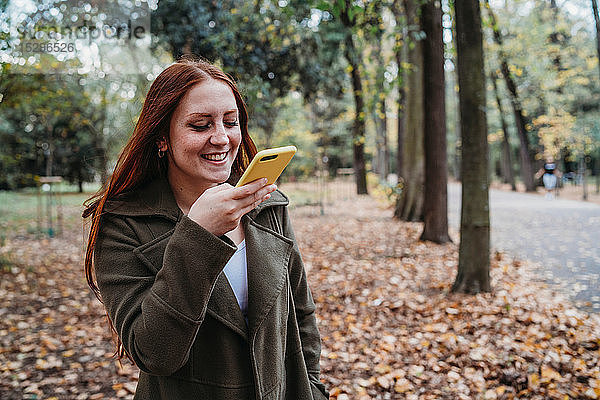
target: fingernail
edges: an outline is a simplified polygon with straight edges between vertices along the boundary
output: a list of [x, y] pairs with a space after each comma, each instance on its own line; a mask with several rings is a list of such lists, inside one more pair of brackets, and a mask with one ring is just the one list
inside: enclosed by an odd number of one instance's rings
[[271, 196], [270, 194], [267, 194], [264, 199], [265, 200], [269, 199]]

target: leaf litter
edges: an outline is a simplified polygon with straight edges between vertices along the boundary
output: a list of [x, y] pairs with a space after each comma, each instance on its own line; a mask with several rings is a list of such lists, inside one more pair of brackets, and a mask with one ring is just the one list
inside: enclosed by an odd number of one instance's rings
[[326, 216], [316, 217], [316, 210], [300, 209], [295, 214], [295, 229], [310, 277], [323, 342], [322, 375], [334, 399], [537, 399], [600, 398], [600, 318], [595, 314], [578, 309], [564, 296], [537, 278], [539, 266], [513, 259], [506, 254], [492, 252], [490, 275], [494, 292], [469, 296], [450, 292], [457, 270], [459, 238], [455, 231], [451, 233], [454, 243], [441, 245], [419, 241], [423, 224], [391, 221], [392, 211], [366, 196], [326, 208]]
[[[371, 198], [361, 197], [345, 201], [339, 200], [320, 217], [315, 207], [292, 208], [292, 218], [317, 307], [317, 316], [322, 339], [322, 379], [335, 399], [600, 399], [600, 317], [577, 308], [562, 295], [536, 278], [536, 269], [529, 263], [512, 259], [506, 254], [493, 252], [490, 273], [494, 292], [472, 296], [450, 293], [458, 262], [457, 232], [450, 232], [455, 243], [441, 245], [419, 241], [422, 224], [391, 220], [392, 211]], [[37, 240], [21, 237], [7, 239], [0, 250], [0, 256], [12, 263], [0, 270], [0, 398], [5, 399], [108, 399], [131, 398], [137, 382], [138, 370], [125, 361], [120, 365], [113, 357], [114, 347], [102, 307], [88, 289], [83, 274], [83, 244], [81, 230], [73, 227], [60, 238]]]

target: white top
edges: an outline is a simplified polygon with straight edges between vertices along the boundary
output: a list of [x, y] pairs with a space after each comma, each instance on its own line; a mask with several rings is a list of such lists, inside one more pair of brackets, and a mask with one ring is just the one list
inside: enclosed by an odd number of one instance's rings
[[244, 239], [237, 247], [235, 254], [230, 259], [225, 266], [223, 270], [233, 290], [243, 315], [247, 318], [248, 294], [247, 262], [246, 253], [246, 245]]

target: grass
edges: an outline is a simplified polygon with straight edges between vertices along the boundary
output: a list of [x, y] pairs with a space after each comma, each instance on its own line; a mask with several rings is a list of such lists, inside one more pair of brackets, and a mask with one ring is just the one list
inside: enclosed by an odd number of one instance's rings
[[281, 190], [289, 197], [291, 206], [298, 206], [310, 204], [314, 204], [318, 202], [318, 193], [307, 188], [298, 187], [292, 183], [282, 185]]
[[[0, 191], [0, 247], [5, 239], [16, 237], [41, 237], [48, 235], [47, 209], [48, 199], [43, 191], [39, 196], [37, 188], [29, 188], [16, 191]], [[337, 200], [355, 197], [355, 186], [351, 180], [341, 180], [327, 181], [319, 183], [315, 179], [297, 182], [285, 182], [280, 185], [282, 190], [290, 197], [290, 207], [300, 207], [308, 205], [317, 205], [321, 200], [326, 207]], [[51, 199], [52, 219], [53, 227], [55, 231], [58, 225], [57, 212], [60, 205], [62, 213], [62, 223], [65, 230], [81, 224], [82, 203], [97, 190], [99, 186], [84, 185], [84, 193], [78, 193], [76, 186], [61, 183], [53, 187], [54, 195]]]
[[355, 197], [356, 193], [354, 182], [347, 180], [325, 180], [320, 183], [313, 179], [313, 180], [294, 182], [287, 182], [280, 185], [280, 189], [290, 198], [290, 203], [291, 207], [297, 207], [307, 205], [316, 205], [321, 201], [326, 205], [330, 205], [339, 200], [346, 200]]
[[[37, 189], [28, 188], [16, 191], [0, 191], [0, 244], [5, 239], [10, 237], [48, 234], [48, 218], [47, 214], [48, 198], [43, 192], [39, 195]], [[85, 193], [78, 193], [76, 187], [62, 184], [54, 188], [54, 194], [50, 199], [53, 229], [56, 229], [58, 224], [57, 215], [59, 207], [61, 210], [63, 226], [70, 226], [81, 221], [82, 203], [94, 192], [95, 188], [87, 186]]]

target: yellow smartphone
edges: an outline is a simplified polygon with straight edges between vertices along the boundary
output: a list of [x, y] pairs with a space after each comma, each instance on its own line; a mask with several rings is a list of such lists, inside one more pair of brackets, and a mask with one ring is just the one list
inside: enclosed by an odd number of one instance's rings
[[277, 179], [293, 157], [297, 150], [296, 146], [287, 146], [263, 150], [256, 154], [240, 179], [236, 185], [236, 188], [261, 178], [268, 178], [268, 184], [273, 184]]

